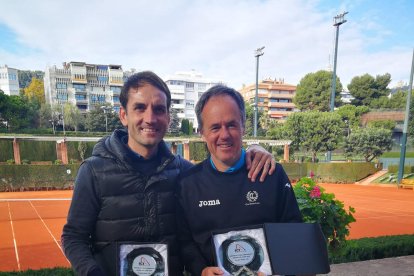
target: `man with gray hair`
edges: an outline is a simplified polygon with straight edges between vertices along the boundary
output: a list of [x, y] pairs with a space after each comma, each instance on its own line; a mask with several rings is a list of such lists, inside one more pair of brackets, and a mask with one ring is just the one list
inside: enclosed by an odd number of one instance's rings
[[196, 113], [199, 124], [201, 136], [206, 143], [210, 154], [209, 158], [182, 174], [178, 181], [178, 212], [179, 240], [186, 269], [193, 275], [209, 276], [214, 275], [222, 275], [225, 271], [215, 266], [214, 253], [211, 237], [212, 232], [225, 229], [275, 222], [301, 222], [302, 218], [291, 184], [281, 165], [277, 164], [276, 173], [266, 178], [263, 184], [253, 185], [246, 176], [247, 172], [245, 164], [245, 151], [242, 146], [242, 137], [244, 133], [246, 117], [244, 101], [240, 93], [231, 88], [222, 85], [218, 85], [211, 88], [202, 95], [196, 106]]

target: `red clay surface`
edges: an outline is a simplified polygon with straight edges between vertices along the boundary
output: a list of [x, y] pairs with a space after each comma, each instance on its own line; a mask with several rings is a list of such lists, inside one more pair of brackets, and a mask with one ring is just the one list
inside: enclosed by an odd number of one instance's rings
[[[44, 191], [42, 192], [0, 193], [0, 271], [23, 271], [29, 269], [35, 269], [57, 267], [70, 267], [69, 263], [62, 253], [60, 242], [61, 231], [65, 222], [70, 200], [64, 200], [72, 197], [72, 191]], [[395, 187], [383, 187], [334, 184], [322, 184], [326, 191], [335, 194], [337, 199], [344, 201], [345, 205], [354, 207], [357, 211], [354, 215], [357, 221], [351, 224], [350, 239], [381, 236], [387, 235], [414, 234], [414, 191], [399, 189]], [[20, 201], [4, 201], [11, 199], [20, 199]], [[43, 199], [60, 199], [58, 200], [41, 200]]]

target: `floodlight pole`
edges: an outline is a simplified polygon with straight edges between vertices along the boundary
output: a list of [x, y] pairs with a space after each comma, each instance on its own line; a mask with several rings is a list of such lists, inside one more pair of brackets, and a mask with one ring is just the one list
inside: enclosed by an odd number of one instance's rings
[[[334, 22], [333, 26], [337, 27], [336, 28], [335, 44], [334, 55], [334, 63], [332, 77], [331, 89], [330, 104], [330, 111], [333, 112], [334, 110], [335, 97], [336, 85], [336, 74], [337, 58], [338, 44], [339, 30], [339, 26], [346, 22], [347, 22], [344, 17], [349, 12], [344, 12], [341, 14], [337, 15], [333, 18]], [[330, 162], [331, 160], [331, 151], [327, 151], [327, 161]]]
[[258, 80], [259, 62], [259, 57], [263, 55], [264, 54], [263, 49], [265, 48], [264, 46], [255, 50], [256, 64], [256, 84], [255, 95], [254, 114], [254, 131], [253, 136], [256, 137], [257, 137], [257, 130], [258, 112]]
[[411, 98], [413, 82], [414, 66], [414, 50], [413, 48], [412, 67], [411, 65], [410, 81], [407, 93], [406, 106], [405, 116], [404, 123], [402, 139], [400, 157], [399, 167], [397, 181], [397, 185], [399, 188], [402, 178], [403, 178], [403, 174], [405, 162], [406, 148], [407, 137], [408, 125], [410, 117], [410, 110]]

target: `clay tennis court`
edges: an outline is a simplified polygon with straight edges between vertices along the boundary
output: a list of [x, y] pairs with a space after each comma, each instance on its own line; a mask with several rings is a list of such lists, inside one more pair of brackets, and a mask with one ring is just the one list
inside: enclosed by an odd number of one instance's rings
[[[29, 269], [35, 269], [57, 267], [70, 267], [69, 263], [64, 256], [61, 248], [60, 239], [62, 228], [65, 222], [72, 191], [50, 191], [44, 192], [0, 193], [0, 271], [23, 271]], [[406, 234], [414, 234], [414, 191], [399, 189], [392, 187], [380, 187], [355, 185], [323, 184], [322, 186], [329, 192], [334, 193], [339, 200], [344, 201], [346, 206], [353, 206], [356, 210], [355, 216], [358, 221], [351, 225], [351, 239], [389, 235]]]

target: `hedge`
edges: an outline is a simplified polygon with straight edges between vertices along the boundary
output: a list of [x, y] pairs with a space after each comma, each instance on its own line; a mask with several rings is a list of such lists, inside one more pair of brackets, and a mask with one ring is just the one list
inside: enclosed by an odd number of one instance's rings
[[[388, 172], [391, 173], [397, 173], [399, 169], [399, 165], [389, 165], [388, 168]], [[405, 174], [414, 173], [414, 166], [404, 166], [404, 172]]]
[[398, 235], [396, 236], [387, 236], [372, 238], [365, 238], [353, 240], [349, 240], [343, 250], [337, 254], [330, 254], [330, 263], [342, 263], [386, 258], [402, 256], [413, 255], [414, 253], [414, 235]]
[[[38, 161], [54, 161], [57, 159], [56, 148], [56, 142], [52, 141], [38, 141], [20, 140], [19, 142], [20, 154], [21, 160]], [[0, 162], [5, 162], [10, 159], [14, 159], [13, 152], [13, 142], [10, 140], [0, 140]], [[80, 155], [78, 150], [78, 146], [79, 142], [75, 142], [67, 141], [68, 159], [81, 161]], [[85, 142], [87, 146], [85, 157], [86, 158], [92, 155], [92, 150], [96, 142]]]
[[358, 181], [378, 171], [374, 163], [366, 162], [345, 162], [341, 163], [307, 163], [309, 172], [312, 171], [314, 174], [317, 182], [347, 183], [353, 183]]
[[47, 189], [68, 189], [72, 187], [79, 168], [79, 164], [69, 164], [67, 165], [0, 165], [0, 191], [36, 190]]

